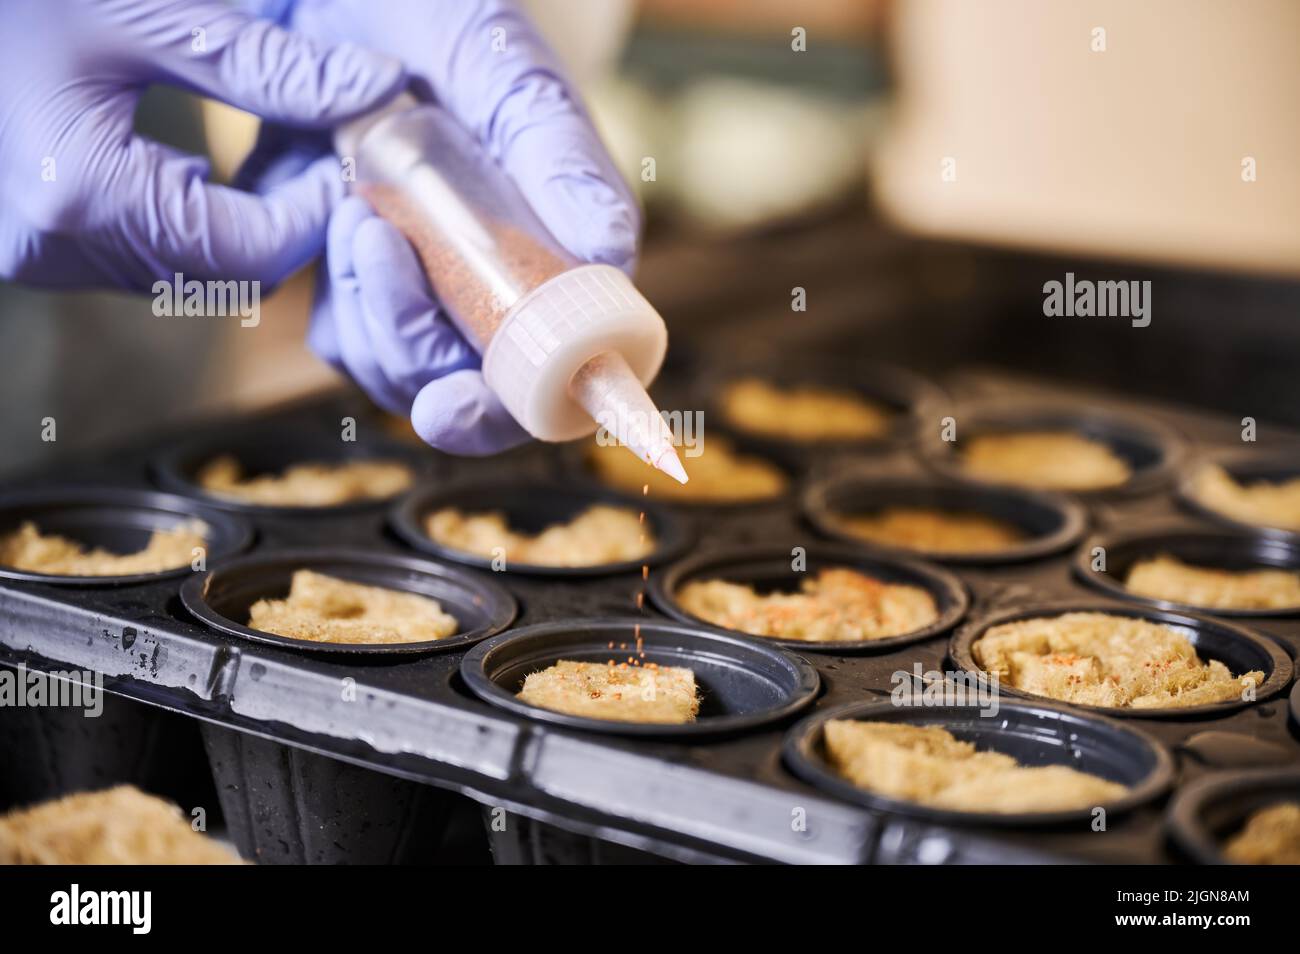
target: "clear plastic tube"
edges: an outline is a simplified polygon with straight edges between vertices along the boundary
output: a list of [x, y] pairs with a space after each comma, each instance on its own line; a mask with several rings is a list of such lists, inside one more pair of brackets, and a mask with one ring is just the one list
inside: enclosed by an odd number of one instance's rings
[[434, 106], [423, 106], [386, 116], [360, 141], [357, 190], [382, 215], [399, 228], [416, 249], [436, 295], [463, 334], [482, 351], [486, 348], [510, 309], [529, 292], [553, 277], [580, 264], [557, 244], [504, 173], [457, 122]]

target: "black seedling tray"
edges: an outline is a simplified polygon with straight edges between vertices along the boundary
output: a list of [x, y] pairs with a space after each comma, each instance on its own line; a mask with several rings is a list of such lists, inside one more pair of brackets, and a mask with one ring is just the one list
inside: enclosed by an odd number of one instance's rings
[[908, 644], [925, 641], [952, 629], [969, 611], [969, 599], [965, 588], [955, 574], [934, 566], [889, 555], [873, 554], [862, 550], [820, 542], [805, 552], [799, 571], [793, 570], [791, 550], [785, 547], [763, 548], [745, 546], [728, 549], [712, 549], [674, 564], [668, 571], [652, 576], [649, 591], [658, 609], [678, 620], [720, 632], [728, 632], [688, 612], [675, 598], [679, 588], [691, 582], [718, 579], [751, 587], [758, 593], [797, 591], [806, 573], [816, 574], [822, 569], [840, 567], [851, 569], [887, 583], [910, 585], [926, 590], [932, 597], [939, 615], [933, 623], [907, 634], [872, 640], [815, 642], [767, 638], [764, 642], [800, 652], [860, 654], [888, 652]]
[[[216, 562], [243, 550], [253, 541], [252, 525], [242, 519], [176, 495], [137, 489], [71, 487], [32, 491], [19, 491], [0, 495], [0, 535], [8, 534], [30, 520], [44, 533], [71, 537], [90, 547], [107, 549], [111, 552], [131, 552], [143, 549], [154, 531], [169, 531], [196, 520], [205, 524], [205, 560]], [[69, 587], [118, 586], [149, 582], [165, 577], [174, 578], [191, 575], [191, 564], [160, 574], [138, 574], [114, 577], [53, 575], [0, 566], [0, 577]]]
[[[1030, 601], [1025, 605], [974, 620], [954, 635], [949, 646], [949, 659], [962, 671], [974, 674], [981, 672], [971, 648], [988, 630], [998, 625], [1034, 618], [1048, 618], [1070, 613], [1103, 613], [1114, 616], [1124, 616], [1165, 625], [1182, 632], [1190, 641], [1201, 659], [1221, 661], [1233, 675], [1256, 671], [1263, 672], [1263, 682], [1255, 687], [1258, 699], [1272, 699], [1291, 683], [1294, 668], [1291, 657], [1283, 647], [1273, 640], [1227, 621], [1200, 614], [1170, 611], [1141, 606], [1135, 607], [1119, 601], [1089, 600], [1062, 603]], [[1114, 717], [1153, 719], [1185, 719], [1223, 714], [1255, 704], [1241, 699], [1180, 708], [1112, 708], [1075, 704], [1071, 708], [1096, 712]], [[1004, 695], [1035, 698], [1028, 693], [1004, 685], [1001, 690]]]
[[1105, 808], [1113, 816], [1152, 801], [1166, 792], [1174, 776], [1172, 756], [1153, 738], [1129, 726], [1108, 722], [1062, 708], [1019, 701], [1001, 701], [996, 717], [984, 717], [977, 708], [956, 706], [900, 706], [888, 700], [860, 703], [825, 710], [801, 722], [786, 736], [785, 763], [799, 776], [850, 801], [888, 811], [944, 823], [1001, 826], [1045, 826], [1087, 823], [1092, 818], [1092, 807], [1037, 813], [970, 813], [900, 801], [868, 792], [841, 778], [825, 763], [823, 725], [832, 719], [901, 723], [919, 727], [938, 726], [980, 750], [1007, 754], [1024, 766], [1064, 764], [1127, 786], [1129, 792]]
[[[1206, 529], [1179, 527], [1145, 527], [1138, 530], [1121, 530], [1092, 537], [1077, 551], [1074, 568], [1079, 578], [1112, 595], [1140, 601], [1166, 609], [1200, 611], [1196, 607], [1170, 601], [1127, 594], [1123, 582], [1133, 564], [1155, 553], [1162, 553], [1194, 565], [1214, 564], [1227, 569], [1269, 568], [1300, 572], [1300, 535], [1283, 535], [1257, 530]], [[1266, 609], [1217, 609], [1214, 614], [1223, 617], [1260, 618], [1299, 615], [1298, 605]], [[1106, 567], [1094, 569], [1091, 555], [1098, 547], [1105, 551]]]
[[593, 505], [605, 505], [636, 509], [645, 514], [645, 524], [657, 543], [653, 551], [638, 559], [615, 564], [561, 567], [513, 562], [501, 568], [509, 573], [557, 577], [596, 577], [638, 571], [642, 565], [656, 566], [681, 553], [693, 540], [687, 523], [662, 504], [639, 500], [598, 487], [576, 487], [564, 482], [541, 483], [537, 482], [476, 481], [462, 484], [429, 483], [409, 494], [392, 513], [391, 528], [410, 546], [436, 558], [486, 569], [493, 568], [493, 558], [447, 547], [429, 537], [423, 528], [427, 517], [442, 508], [456, 508], [465, 513], [502, 512], [509, 528], [535, 534], [554, 524], [568, 522]]
[[[466, 658], [481, 659], [519, 630], [562, 634], [601, 619], [601, 636], [642, 619], [649, 647], [658, 626], [716, 633], [659, 615], [639, 570], [580, 576], [496, 573], [415, 549], [393, 528], [404, 502], [315, 512], [239, 507], [255, 536], [245, 553], [210, 560], [213, 572], [288, 550], [347, 551], [432, 564], [454, 581], [472, 578], [507, 592], [519, 605], [510, 629], [475, 646], [426, 653], [338, 654], [259, 642], [205, 624], [185, 609], [177, 576], [117, 586], [71, 586], [0, 578], [0, 662], [46, 669], [89, 668], [103, 672], [111, 692], [200, 720], [231, 831], [245, 853], [269, 860], [410, 859], [415, 841], [441, 839], [435, 804], [421, 807], [409, 781], [468, 794], [482, 804], [501, 856], [523, 861], [542, 842], [552, 856], [613, 858], [630, 848], [677, 860], [821, 862], [1040, 862], [1056, 860], [1162, 863], [1186, 859], [1168, 836], [1169, 795], [1144, 791], [1140, 803], [1110, 815], [1104, 832], [1077, 818], [1023, 827], [920, 813], [848, 797], [785, 761], [801, 739], [795, 723], [847, 705], [887, 701], [897, 685], [951, 669], [948, 632], [872, 654], [799, 650], [821, 685], [813, 705], [696, 738], [633, 737], [561, 724], [479, 698], [461, 675]], [[1242, 445], [1234, 420], [1019, 385], [970, 373], [941, 377], [961, 428], [965, 406], [1084, 406], [1091, 433], [1126, 441], [1155, 433], [1160, 454], [1132, 489], [1077, 498], [1091, 536], [1156, 526], [1210, 531], [1224, 528], [1178, 503], [1175, 482], [1206, 456], [1300, 453], [1300, 436], [1262, 428], [1258, 445]], [[1005, 694], [1001, 699], [1026, 732], [1050, 732], [1052, 710], [1083, 721], [1079, 740], [1045, 738], [1040, 749], [1100, 765], [1110, 738], [1150, 739], [1169, 753], [1170, 792], [1225, 771], [1300, 766], [1300, 730], [1289, 723], [1286, 686], [1250, 705], [1156, 719], [1135, 713], [1120, 719]], [[650, 500], [695, 548], [651, 570], [651, 580], [666, 579], [681, 560], [729, 550], [805, 550], [809, 564], [853, 545], [821, 535], [803, 508], [820, 482], [860, 474], [892, 485], [943, 486], [934, 455], [904, 447], [819, 448], [802, 455], [798, 482], [778, 504], [695, 508]], [[970, 600], [961, 627], [1035, 605], [1107, 603], [1140, 611], [1185, 613], [1108, 595], [1075, 572], [1077, 544], [1054, 543], [1015, 562], [944, 564]], [[573, 448], [531, 446], [491, 460], [454, 460], [412, 445], [424, 473], [420, 489], [506, 482], [535, 492], [538, 513], [554, 508], [543, 490], [558, 481], [585, 492]], [[336, 436], [341, 418], [355, 416], [362, 441], [386, 433], [383, 423], [348, 396], [187, 430], [208, 451], [231, 449], [264, 434]], [[58, 484], [157, 491], [157, 477], [185, 470], [164, 438], [59, 471]], [[1251, 630], [1293, 658], [1300, 647], [1300, 619], [1278, 616], [1222, 620]], [[1074, 510], [1056, 511], [1039, 500], [1024, 525], [1076, 531]], [[664, 409], [690, 407], [690, 386], [656, 392]], [[769, 641], [740, 641], [767, 659], [798, 659]], [[898, 561], [899, 553], [859, 546], [862, 564]], [[1158, 431], [1124, 429], [1125, 415], [1156, 423]], [[1129, 746], [1115, 750], [1116, 769], [1141, 757]], [[51, 474], [22, 482], [33, 490], [52, 484]], [[1007, 506], [1007, 493], [989, 490], [990, 505]], [[711, 658], [718, 667], [738, 664], [725, 653]], [[376, 816], [375, 799], [393, 803]]]
[[[519, 715], [559, 726], [622, 735], [686, 740], [724, 736], [787, 720], [811, 705], [821, 684], [816, 671], [808, 662], [750, 639], [657, 620], [641, 623], [637, 616], [537, 624], [502, 636], [480, 646], [466, 656], [461, 668], [462, 679], [477, 696]], [[565, 660], [603, 665], [609, 660], [637, 660], [637, 665], [684, 667], [693, 672], [701, 708], [695, 721], [682, 724], [632, 723], [592, 718], [542, 709], [516, 697], [528, 675]], [[639, 652], [629, 633], [645, 647]]]
[[818, 442], [818, 454], [852, 451], [864, 453], [916, 443], [932, 422], [940, 417], [948, 400], [946, 395], [925, 378], [898, 367], [870, 362], [817, 359], [788, 359], [778, 367], [762, 362], [713, 363], [707, 385], [693, 389], [691, 406], [702, 408], [710, 427], [717, 426], [739, 444], [783, 463], [801, 463], [805, 445], [772, 436], [750, 432], [729, 421], [721, 405], [727, 386], [747, 377], [756, 377], [783, 388], [815, 383], [819, 386], [859, 396], [891, 412], [893, 420], [886, 432], [878, 437], [858, 440], [839, 440]]
[[1077, 543], [1087, 523], [1087, 510], [1069, 496], [1015, 488], [994, 487], [965, 480], [917, 480], [914, 475], [907, 478], [879, 478], [867, 473], [849, 473], [817, 482], [806, 490], [802, 504], [805, 517], [822, 535], [864, 548], [869, 543], [845, 531], [836, 521], [836, 515], [890, 506], [926, 508], [961, 512], [970, 511], [1013, 525], [1024, 537], [1016, 544], [988, 552], [938, 552], [890, 547], [871, 542], [872, 549], [892, 551], [914, 559], [921, 558], [949, 564], [994, 565], [1032, 560], [1055, 554]]
[[1241, 829], [1251, 814], [1279, 802], [1294, 802], [1300, 800], [1300, 767], [1293, 766], [1286, 768], [1247, 769], [1203, 778], [1182, 788], [1171, 802], [1169, 813], [1169, 830], [1177, 852], [1189, 859], [1204, 864], [1230, 864], [1220, 851], [1223, 843]]
[[1025, 432], [1067, 430], [1104, 443], [1129, 466], [1131, 474], [1125, 483], [1112, 489], [1084, 492], [1081, 496], [1140, 494], [1165, 486], [1182, 462], [1182, 444], [1175, 433], [1140, 412], [1113, 413], [1093, 403], [1081, 409], [1072, 402], [1054, 405], [989, 402], [968, 404], [956, 417], [955, 439], [946, 438], [942, 429], [936, 426], [922, 439], [922, 452], [935, 469], [955, 477], [964, 476], [959, 457], [963, 442], [979, 436]]
[[[359, 655], [385, 655], [436, 652], [459, 649], [497, 633], [510, 624], [517, 614], [517, 602], [505, 589], [485, 578], [418, 558], [384, 553], [321, 547], [282, 551], [276, 550], [225, 562], [207, 574], [192, 574], [181, 587], [181, 601], [189, 613], [212, 628], [248, 640], [262, 642], [302, 652]], [[260, 599], [282, 598], [289, 590], [294, 572], [304, 569], [365, 585], [406, 592], [435, 599], [461, 625], [456, 633], [444, 639], [405, 643], [341, 644], [311, 643], [253, 629], [246, 625], [251, 605]]]

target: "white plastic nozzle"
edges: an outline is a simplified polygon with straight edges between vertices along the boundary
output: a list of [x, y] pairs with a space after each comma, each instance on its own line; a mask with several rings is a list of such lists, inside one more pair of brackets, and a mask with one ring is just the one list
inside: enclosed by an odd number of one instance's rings
[[[597, 402], [589, 408], [569, 388], [581, 368], [595, 357], [611, 353], [619, 356], [628, 373], [610, 370], [611, 380], [621, 379], [617, 392], [623, 396], [629, 411], [655, 407], [644, 390], [660, 369], [667, 347], [667, 332], [662, 319], [621, 270], [609, 265], [581, 265], [555, 276], [530, 292], [511, 309], [484, 352], [483, 371], [487, 383], [518, 422], [537, 439], [562, 442], [591, 434], [599, 422], [617, 435], [614, 419], [596, 421], [597, 411], [617, 416], [617, 410]], [[600, 381], [589, 376], [579, 390], [589, 396]], [[629, 398], [628, 380], [634, 384], [643, 404]]]
[[611, 351], [593, 357], [578, 369], [570, 383], [569, 390], [571, 395], [610, 437], [644, 461], [684, 484], [688, 479], [674, 448], [671, 432], [650, 397], [621, 354]]

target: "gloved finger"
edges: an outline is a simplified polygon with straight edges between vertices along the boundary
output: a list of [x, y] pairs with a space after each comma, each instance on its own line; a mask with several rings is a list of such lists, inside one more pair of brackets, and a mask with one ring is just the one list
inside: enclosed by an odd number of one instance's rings
[[268, 20], [256, 19], [221, 2], [178, 3], [171, 0], [137, 0], [117, 4], [106, 13], [116, 30], [125, 32], [140, 62], [149, 66], [162, 80], [174, 82], [274, 122], [313, 128], [329, 127], [379, 106], [404, 86], [405, 76], [400, 60], [347, 43], [330, 44], [283, 29]]
[[362, 312], [370, 341], [385, 377], [395, 389], [410, 399], [434, 378], [462, 369], [479, 367], [478, 355], [441, 312], [433, 298], [422, 267], [410, 243], [388, 222], [376, 216], [363, 220], [353, 235], [352, 259], [360, 289]]
[[110, 257], [102, 256], [97, 248], [82, 241], [80, 236], [68, 236], [32, 229], [11, 209], [8, 214], [0, 217], [0, 276], [19, 283], [40, 288], [92, 288], [104, 285], [131, 286], [135, 284], [129, 277], [123, 276]]
[[348, 305], [335, 294], [329, 269], [324, 262], [318, 266], [315, 278], [315, 290], [306, 338], [306, 342], [311, 351], [341, 374], [348, 374], [342, 358], [335, 319], [336, 313]]
[[636, 201], [608, 156], [593, 127], [560, 84], [539, 78], [515, 88], [499, 108], [497, 128], [501, 130], [498, 158], [544, 224], [564, 247], [584, 261], [612, 264], [630, 273], [636, 257], [641, 218]]
[[350, 270], [350, 235], [358, 223], [370, 214], [369, 206], [361, 198], [348, 198], [338, 207], [331, 218], [327, 239], [326, 261], [319, 265], [316, 277], [316, 289], [306, 341], [311, 350], [341, 373], [349, 373], [343, 357], [338, 328], [341, 322], [359, 322], [360, 300], [354, 283], [335, 285], [334, 274], [346, 275]]
[[[491, 2], [478, 5], [445, 75], [439, 75], [435, 90], [440, 101], [472, 129], [518, 185], [545, 225], [565, 247], [583, 260], [608, 263], [630, 271], [635, 258], [640, 225], [639, 207], [600, 139], [578, 97], [551, 52], [526, 17], [511, 5]], [[488, 42], [492, 36], [501, 36], [504, 45]]]
[[329, 274], [331, 300], [334, 304], [333, 327], [342, 364], [355, 381], [377, 404], [393, 413], [406, 415], [411, 403], [393, 388], [382, 371], [368, 334], [362, 312], [361, 294], [352, 254], [354, 235], [359, 225], [376, 214], [362, 198], [354, 196], [342, 203], [330, 221], [327, 239], [327, 266]]
[[145, 286], [159, 276], [180, 272], [197, 279], [253, 280], [273, 286], [319, 254], [330, 212], [343, 197], [343, 183], [336, 160], [323, 158], [259, 196], [204, 181], [209, 165], [202, 158], [180, 155], [167, 147], [136, 137], [125, 146], [127, 154], [117, 168], [124, 170], [122, 188], [116, 191], [115, 212], [133, 260], [141, 270], [134, 283]]
[[432, 380], [420, 390], [409, 411], [415, 432], [428, 444], [447, 453], [472, 456], [483, 456], [497, 453], [525, 442], [530, 437], [511, 416], [487, 386], [481, 373], [476, 370], [461, 370]]

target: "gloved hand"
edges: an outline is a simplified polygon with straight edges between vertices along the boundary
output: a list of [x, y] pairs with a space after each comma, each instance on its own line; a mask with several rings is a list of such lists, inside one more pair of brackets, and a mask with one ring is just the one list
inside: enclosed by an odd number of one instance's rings
[[[274, 16], [291, 29], [329, 42], [346, 37], [402, 59], [418, 98], [435, 100], [471, 130], [515, 181], [544, 224], [579, 259], [632, 268], [639, 229], [638, 208], [551, 53], [528, 20], [506, 0], [383, 0], [248, 0], [252, 10]], [[308, 341], [321, 357], [350, 374], [382, 407], [410, 417], [417, 434], [437, 448], [460, 454], [491, 454], [528, 439], [482, 380], [478, 356], [457, 333], [435, 301], [412, 248], [392, 225], [376, 216], [362, 198], [351, 197], [342, 204], [331, 219], [327, 244], [328, 270], [323, 270]], [[264, 125], [263, 135], [239, 180], [262, 189], [300, 171], [326, 147], [320, 142]]]
[[0, 59], [9, 77], [0, 87], [0, 276], [42, 286], [149, 288], [153, 282], [182, 272], [186, 279], [253, 280], [274, 284], [312, 259], [322, 247], [329, 212], [344, 195], [339, 163], [327, 159], [303, 167], [257, 196], [205, 182], [209, 162], [134, 135], [131, 122], [138, 99], [151, 82], [181, 86], [288, 126], [324, 129], [379, 106], [405, 84], [399, 60], [343, 43], [335, 44], [296, 35], [220, 3], [179, 0], [7, 0], [0, 30]]
[[149, 83], [173, 83], [287, 125], [325, 129], [384, 103], [405, 81], [399, 61], [346, 44], [330, 44], [297, 36], [221, 4], [171, 0], [15, 0], [5, 4], [0, 57], [10, 78], [0, 89], [0, 276], [43, 286], [148, 288], [158, 278], [250, 279], [274, 284], [320, 252], [330, 211], [342, 196], [343, 184], [337, 161], [309, 164], [260, 196], [206, 183], [209, 162], [132, 134], [135, 103]]

